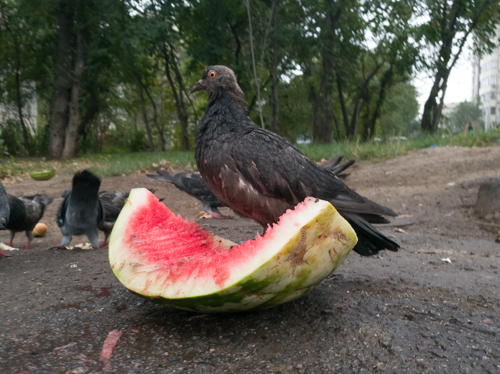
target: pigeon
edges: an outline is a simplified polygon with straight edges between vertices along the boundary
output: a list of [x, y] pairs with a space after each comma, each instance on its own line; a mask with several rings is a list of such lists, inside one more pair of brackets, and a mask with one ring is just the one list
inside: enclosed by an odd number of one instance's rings
[[281, 215], [309, 196], [329, 201], [350, 224], [357, 233], [358, 241], [354, 249], [358, 254], [366, 256], [373, 255], [384, 249], [398, 251], [399, 245], [379, 232], [371, 223], [389, 223], [385, 216], [396, 216], [395, 212], [359, 195], [329, 171], [320, 167], [311, 161], [286, 139], [270, 131], [260, 128], [248, 117], [243, 93], [232, 70], [225, 66], [217, 65], [205, 69], [201, 78], [192, 89], [192, 93], [202, 90], [207, 91], [209, 102], [205, 115], [199, 124], [196, 136], [195, 157], [200, 174], [218, 199], [238, 214], [252, 219], [261, 224], [265, 231], [269, 225], [278, 221]]
[[[0, 183], [0, 230], [6, 230], [9, 219], [10, 213], [10, 207], [9, 205], [7, 193], [2, 183]], [[10, 257], [10, 255], [7, 255], [0, 251], [0, 257]]]
[[177, 188], [202, 202], [204, 211], [214, 218], [231, 218], [233, 217], [224, 215], [217, 209], [226, 206], [220, 202], [211, 190], [210, 190], [200, 174], [201, 173], [189, 172], [181, 172], [174, 174], [169, 173], [166, 169], [158, 169], [156, 174], [147, 174], [147, 177], [168, 182], [172, 184]]
[[100, 202], [103, 208], [104, 212], [104, 220], [98, 228], [105, 233], [105, 237], [104, 242], [98, 247], [102, 248], [106, 248], [108, 245], [108, 240], [117, 218], [122, 209], [125, 202], [129, 195], [129, 193], [123, 193], [119, 191], [103, 191], [98, 194]]
[[44, 214], [46, 207], [53, 202], [53, 199], [44, 194], [38, 194], [31, 196], [22, 196], [18, 198], [7, 193], [7, 198], [10, 211], [8, 222], [5, 224], [5, 228], [10, 231], [10, 241], [9, 246], [11, 246], [16, 232], [25, 231], [29, 242], [25, 245], [24, 250], [29, 249], [30, 244], [33, 239], [33, 234], [32, 232], [37, 223], [40, 221]]
[[86, 235], [94, 249], [99, 248], [98, 235], [98, 227], [103, 227], [105, 220], [105, 215], [103, 207], [98, 194], [99, 188], [101, 183], [100, 179], [88, 170], [84, 170], [75, 174], [72, 183], [72, 188], [69, 188], [62, 194], [63, 200], [59, 207], [57, 215], [57, 224], [60, 228], [63, 235], [62, 242], [54, 247], [57, 248], [64, 248], [72, 241], [72, 235]]

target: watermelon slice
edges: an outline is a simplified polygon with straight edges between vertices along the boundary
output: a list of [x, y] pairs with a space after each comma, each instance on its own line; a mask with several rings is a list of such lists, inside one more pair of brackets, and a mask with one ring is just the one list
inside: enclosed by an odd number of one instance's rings
[[313, 288], [339, 266], [357, 242], [356, 234], [349, 224], [329, 202], [309, 197], [294, 209], [286, 212], [277, 224], [267, 230], [266, 234], [238, 245], [215, 235], [173, 213], [149, 191], [141, 188], [132, 190], [116, 222], [109, 241], [109, 255], [111, 267], [118, 280], [128, 289], [140, 295], [179, 309], [204, 312], [229, 312], [272, 307], [299, 297]]

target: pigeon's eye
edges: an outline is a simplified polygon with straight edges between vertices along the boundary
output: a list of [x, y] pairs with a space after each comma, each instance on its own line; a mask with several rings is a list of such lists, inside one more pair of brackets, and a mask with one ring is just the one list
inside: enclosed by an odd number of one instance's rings
[[209, 74], [209, 75], [211, 78], [215, 78], [216, 77], [216, 73], [213, 71], [212, 70]]

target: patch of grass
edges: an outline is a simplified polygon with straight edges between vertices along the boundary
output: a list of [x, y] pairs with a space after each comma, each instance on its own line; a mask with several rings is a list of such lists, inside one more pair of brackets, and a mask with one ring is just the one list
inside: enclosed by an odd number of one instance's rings
[[2, 160], [0, 164], [0, 178], [26, 178], [30, 172], [48, 169], [55, 169], [57, 174], [64, 174], [71, 175], [78, 171], [85, 169], [89, 169], [96, 173], [99, 177], [119, 176], [123, 174], [127, 175], [138, 172], [153, 171], [162, 166], [186, 170], [197, 170], [193, 152], [167, 151], [168, 152], [150, 153], [98, 154], [87, 155], [70, 160], [60, 161], [44, 161], [38, 158], [19, 158]]
[[409, 150], [428, 148], [432, 146], [460, 146], [464, 147], [500, 145], [500, 130], [493, 130], [495, 131], [483, 132], [475, 134], [468, 134], [464, 133], [448, 135], [423, 135], [416, 139], [410, 140], [397, 140], [361, 142], [346, 141], [329, 144], [312, 144], [298, 147], [305, 155], [313, 161], [318, 162], [324, 159], [329, 159], [339, 154], [343, 155], [347, 159], [353, 159], [374, 162], [378, 162], [399, 156], [407, 154]]
[[[167, 151], [168, 152], [148, 153], [93, 154], [65, 161], [44, 161], [39, 158], [14, 158], [0, 160], [0, 178], [15, 179], [29, 178], [29, 172], [49, 169], [55, 169], [58, 175], [71, 175], [80, 170], [89, 169], [101, 177], [117, 176], [148, 171], [152, 172], [161, 166], [184, 170], [197, 170], [193, 152]], [[440, 146], [461, 146], [466, 147], [500, 145], [500, 130], [482, 132], [472, 135], [462, 133], [445, 136], [439, 135], [425, 135], [413, 140], [392, 140], [380, 142], [371, 141], [363, 143], [346, 141], [329, 144], [312, 144], [305, 146], [299, 146], [300, 150], [313, 161], [317, 162], [323, 159], [329, 159], [339, 154], [349, 159], [377, 162], [404, 155], [409, 151], [415, 149], [427, 148], [433, 145]]]

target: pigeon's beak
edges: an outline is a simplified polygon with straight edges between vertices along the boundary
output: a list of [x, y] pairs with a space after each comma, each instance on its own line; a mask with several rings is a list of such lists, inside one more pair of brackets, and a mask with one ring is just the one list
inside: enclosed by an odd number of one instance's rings
[[191, 89], [191, 93], [193, 93], [201, 90], [205, 90], [204, 80], [200, 79], [195, 86]]

